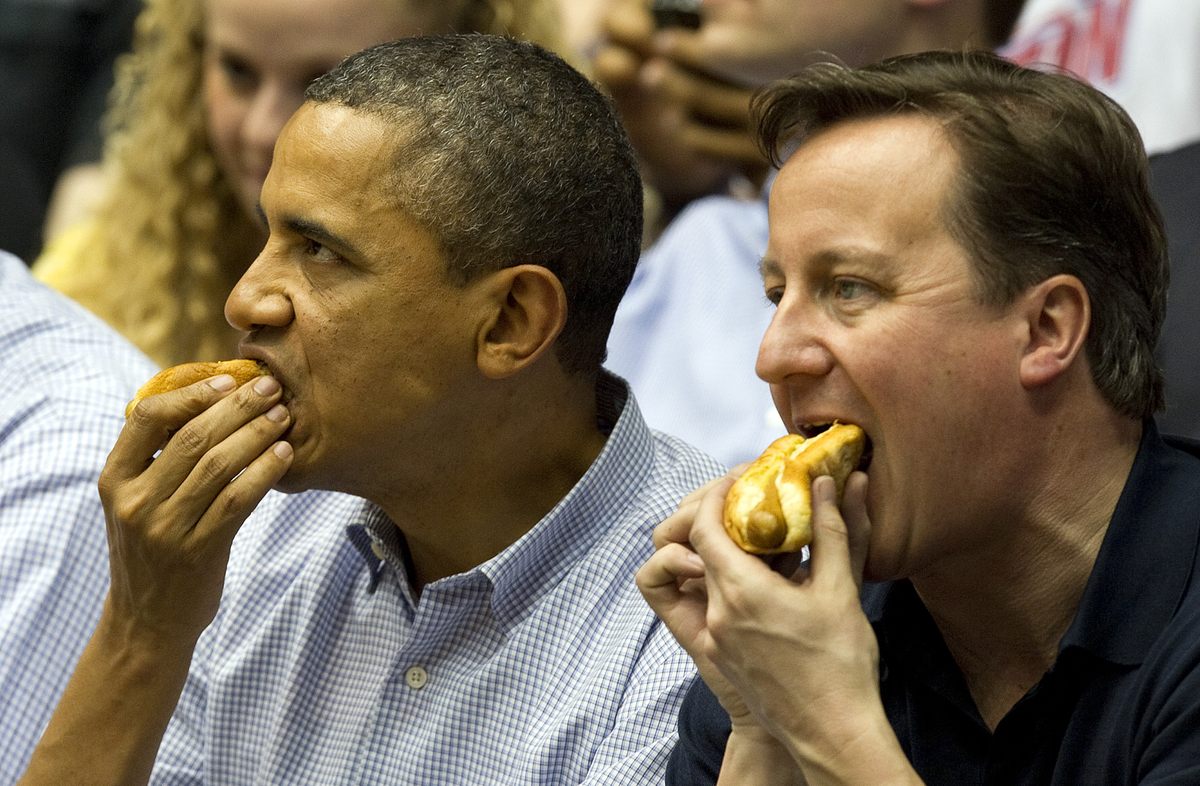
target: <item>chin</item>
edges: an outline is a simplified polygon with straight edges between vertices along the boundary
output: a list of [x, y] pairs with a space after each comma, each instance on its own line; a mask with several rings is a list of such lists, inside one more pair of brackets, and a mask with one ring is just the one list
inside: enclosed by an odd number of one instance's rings
[[298, 493], [310, 490], [311, 486], [303, 481], [300, 473], [296, 472], [294, 465], [285, 474], [281, 479], [274, 484], [273, 489], [286, 494]]

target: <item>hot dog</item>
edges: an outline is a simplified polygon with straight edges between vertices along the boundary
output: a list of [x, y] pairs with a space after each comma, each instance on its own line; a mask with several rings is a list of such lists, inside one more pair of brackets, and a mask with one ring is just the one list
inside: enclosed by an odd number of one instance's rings
[[192, 362], [166, 368], [156, 374], [140, 388], [125, 409], [125, 416], [129, 417], [137, 403], [143, 398], [181, 388], [207, 378], [223, 374], [231, 375], [239, 386], [253, 378], [271, 373], [266, 365], [254, 360], [244, 359], [209, 362]]
[[793, 433], [775, 440], [732, 486], [726, 498], [724, 510], [724, 525], [731, 538], [745, 551], [755, 554], [770, 554], [798, 551], [812, 541], [811, 483], [813, 478], [828, 474], [834, 478], [840, 500], [847, 478], [860, 462], [865, 445], [865, 434], [858, 426], [834, 423], [829, 429], [808, 439]]

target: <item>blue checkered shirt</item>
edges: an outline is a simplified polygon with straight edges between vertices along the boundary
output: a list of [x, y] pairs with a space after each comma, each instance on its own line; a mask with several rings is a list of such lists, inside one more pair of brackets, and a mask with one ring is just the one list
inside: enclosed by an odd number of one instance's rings
[[109, 581], [104, 519], [96, 486], [98, 475], [124, 421], [122, 411], [135, 389], [156, 370], [152, 363], [98, 319], [74, 303], [32, 280], [23, 262], [0, 251], [0, 783], [13, 783], [25, 766], [97, 621]]
[[236, 538], [222, 608], [198, 646], [183, 696], [164, 740], [152, 781], [156, 784], [628, 784], [661, 784], [676, 732], [678, 706], [694, 674], [693, 666], [642, 599], [633, 582], [634, 572], [652, 551], [651, 532], [685, 494], [721, 471], [716, 462], [678, 441], [649, 431], [622, 381], [606, 376], [598, 392], [602, 417], [613, 429], [602, 453], [570, 493], [520, 540], [476, 569], [428, 584], [416, 598], [407, 581], [399, 531], [376, 507], [359, 499], [329, 494], [269, 495]]

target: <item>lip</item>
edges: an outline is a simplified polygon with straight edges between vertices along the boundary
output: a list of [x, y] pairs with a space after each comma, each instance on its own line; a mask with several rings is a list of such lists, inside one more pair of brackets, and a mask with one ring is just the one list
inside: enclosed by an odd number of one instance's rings
[[286, 377], [280, 373], [280, 367], [276, 359], [269, 353], [257, 346], [243, 341], [239, 346], [239, 351], [242, 357], [260, 362], [266, 365], [270, 371], [272, 377], [278, 380], [283, 389], [282, 401], [286, 404], [293, 398], [291, 388]]
[[819, 414], [805, 413], [804, 417], [793, 417], [791, 422], [792, 432], [804, 436], [809, 435], [812, 426], [825, 425], [830, 425], [836, 422], [848, 425], [857, 425], [862, 428], [858, 422], [852, 419], [833, 414]]
[[816, 415], [792, 419], [790, 432], [806, 437], [816, 436], [809, 427], [816, 425], [828, 425], [836, 422], [847, 425], [855, 425], [862, 429], [866, 438], [864, 450], [857, 469], [866, 472], [869, 468], [874, 452], [872, 439], [866, 428], [854, 420], [834, 415]]

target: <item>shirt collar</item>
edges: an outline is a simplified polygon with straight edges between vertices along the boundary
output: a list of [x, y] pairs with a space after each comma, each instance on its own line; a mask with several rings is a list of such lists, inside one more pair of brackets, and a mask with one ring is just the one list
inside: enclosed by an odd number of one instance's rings
[[645, 482], [652, 468], [654, 441], [624, 380], [603, 371], [597, 386], [597, 409], [602, 430], [610, 423], [609, 438], [597, 458], [567, 495], [532, 528], [508, 548], [479, 567], [494, 582], [493, 607], [501, 624], [513, 624], [530, 609], [537, 598], [561, 579], [603, 535], [611, 523], [622, 516], [620, 501], [633, 499], [635, 489]]
[[[367, 500], [361, 500], [361, 505], [353, 515], [345, 529], [349, 540], [364, 562], [368, 570], [368, 593], [373, 593], [377, 588], [386, 567], [391, 566], [401, 577], [408, 577], [402, 554], [402, 541], [399, 531], [382, 510]], [[407, 580], [401, 583], [407, 588], [409, 584]]]
[[[653, 459], [653, 437], [629, 391], [627, 382], [603, 370], [596, 387], [598, 426], [609, 436], [600, 454], [568, 494], [519, 540], [467, 574], [483, 575], [493, 586], [492, 605], [501, 625], [518, 621], [542, 592], [556, 583], [605, 532], [604, 523], [620, 516], [612, 501], [633, 498], [633, 490], [648, 477]], [[381, 509], [366, 501], [347, 529], [347, 536], [371, 572], [367, 591], [374, 592], [386, 567], [391, 567], [400, 576], [407, 576], [402, 534]], [[408, 580], [403, 582], [405, 592], [411, 592]], [[439, 581], [461, 580], [461, 575]]]
[[1200, 536], [1200, 473], [1197, 462], [1200, 457], [1200, 443], [1179, 438], [1162, 438], [1152, 420], [1146, 420], [1139, 449], [1080, 602], [1079, 610], [1059, 649], [1076, 646], [1112, 663], [1139, 665], [1179, 605], [1192, 575]]

